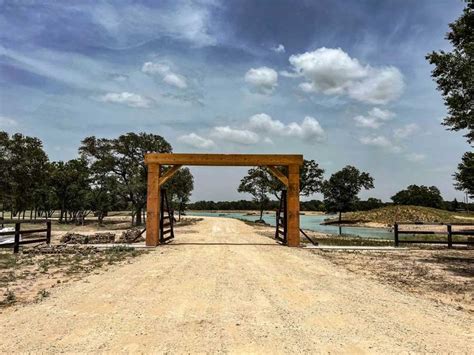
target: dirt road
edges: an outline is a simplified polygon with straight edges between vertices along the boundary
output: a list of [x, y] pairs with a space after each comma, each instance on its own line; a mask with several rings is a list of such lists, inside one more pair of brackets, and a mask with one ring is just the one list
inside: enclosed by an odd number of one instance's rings
[[233, 352], [283, 353], [306, 352], [392, 353], [397, 352], [470, 352], [474, 343], [473, 317], [466, 313], [405, 294], [342, 270], [306, 250], [279, 246], [270, 239], [257, 235], [251, 227], [237, 220], [221, 218], [207, 218], [198, 224], [178, 230], [174, 244], [158, 248], [130, 264], [114, 267], [108, 271], [53, 290], [51, 296], [40, 303], [4, 311], [0, 316], [0, 352], [51, 351], [168, 352], [172, 353]]

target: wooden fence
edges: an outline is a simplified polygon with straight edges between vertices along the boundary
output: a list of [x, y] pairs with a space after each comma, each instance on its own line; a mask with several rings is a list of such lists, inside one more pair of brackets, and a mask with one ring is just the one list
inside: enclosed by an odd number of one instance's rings
[[[13, 252], [18, 254], [20, 245], [35, 243], [45, 242], [50, 245], [51, 237], [51, 221], [47, 220], [49, 221], [43, 222], [46, 224], [46, 228], [23, 230], [21, 229], [21, 225], [29, 221], [15, 222], [15, 231], [8, 231], [0, 232], [0, 236], [14, 236], [13, 242], [0, 244], [0, 248], [9, 248], [13, 247]], [[43, 237], [24, 238], [23, 236], [31, 235], [37, 233], [45, 233], [45, 236]], [[3, 222], [7, 223], [6, 221]]]
[[[448, 224], [440, 223], [407, 222], [406, 222], [399, 222], [394, 224], [394, 242], [395, 246], [399, 246], [400, 243], [432, 244], [447, 244], [448, 248], [450, 248], [454, 245], [474, 245], [474, 240], [457, 241], [453, 241], [453, 236], [474, 236], [474, 224], [468, 223], [452, 223]], [[416, 229], [408, 230], [400, 230], [400, 226], [405, 225], [412, 225], [435, 226], [445, 226], [447, 231], [427, 230], [420, 230]], [[437, 235], [446, 236], [445, 240], [400, 239], [400, 235]], [[457, 226], [472, 227], [472, 229], [462, 230], [453, 230], [453, 226]]]

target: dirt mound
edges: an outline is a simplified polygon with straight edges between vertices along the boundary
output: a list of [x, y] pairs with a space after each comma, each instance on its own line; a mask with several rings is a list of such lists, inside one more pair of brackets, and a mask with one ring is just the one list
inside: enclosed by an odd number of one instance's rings
[[[343, 219], [355, 222], [373, 222], [391, 225], [396, 222], [409, 222], [442, 223], [460, 223], [459, 214], [448, 211], [432, 208], [417, 206], [389, 206], [385, 207], [366, 211], [351, 212], [343, 214]], [[472, 216], [472, 214], [466, 214], [466, 217]]]

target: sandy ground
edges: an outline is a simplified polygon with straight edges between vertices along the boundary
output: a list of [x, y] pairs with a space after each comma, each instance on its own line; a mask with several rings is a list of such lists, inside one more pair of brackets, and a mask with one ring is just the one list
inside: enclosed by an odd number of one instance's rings
[[354, 353], [447, 352], [469, 353], [474, 343], [474, 318], [467, 313], [401, 292], [391, 287], [356, 275], [336, 266], [322, 257], [303, 249], [282, 247], [256, 233], [252, 227], [238, 220], [221, 218], [206, 218], [196, 225], [181, 228], [173, 244], [155, 249], [132, 263], [111, 268], [109, 272], [90, 276], [80, 281], [54, 289], [50, 297], [39, 303], [5, 310], [0, 316], [0, 352], [98, 352], [167, 352], [174, 353], [219, 352], [249, 353], [342, 352]]

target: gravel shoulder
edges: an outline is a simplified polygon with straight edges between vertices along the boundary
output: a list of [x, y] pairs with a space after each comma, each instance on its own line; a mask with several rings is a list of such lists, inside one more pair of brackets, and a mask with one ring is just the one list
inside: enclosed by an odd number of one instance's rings
[[394, 353], [407, 352], [469, 353], [474, 342], [474, 318], [471, 314], [415, 296], [350, 272], [307, 250], [279, 246], [273, 240], [261, 236], [249, 225], [234, 219], [207, 217], [197, 224], [179, 229], [172, 244], [157, 248], [127, 264], [113, 267], [108, 272], [89, 276], [79, 281], [55, 288], [49, 297], [40, 303], [6, 309], [0, 315], [0, 352], [170, 352], [174, 353], [219, 352], [295, 353], [306, 352]]

